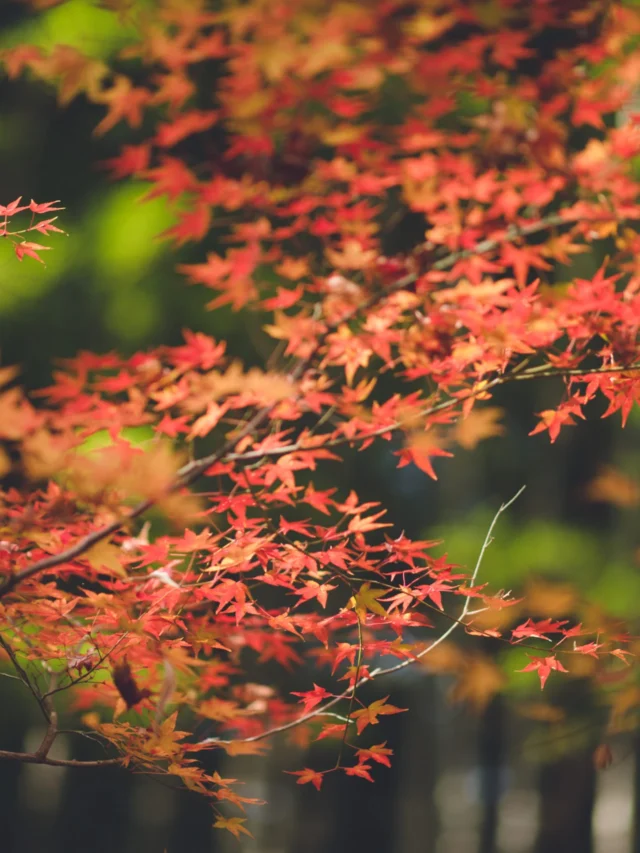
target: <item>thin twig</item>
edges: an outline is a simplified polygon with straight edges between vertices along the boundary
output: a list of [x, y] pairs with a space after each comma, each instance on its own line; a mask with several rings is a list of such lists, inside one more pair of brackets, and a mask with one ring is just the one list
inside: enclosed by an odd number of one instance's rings
[[[272, 728], [258, 734], [244, 738], [229, 739], [225, 740], [217, 737], [210, 738], [200, 741], [197, 745], [203, 747], [223, 744], [256, 742], [296, 727], [319, 716], [324, 715], [334, 706], [345, 699], [350, 699], [358, 688], [366, 683], [401, 670], [416, 663], [447, 639], [463, 622], [464, 617], [468, 615], [471, 597], [468, 596], [459, 617], [437, 638], [418, 654], [393, 666], [376, 670], [354, 682], [352, 686], [323, 705], [288, 722]], [[492, 533], [499, 518], [523, 493], [526, 486], [522, 486], [510, 500], [500, 506], [493, 518], [486, 535], [470, 580], [471, 588], [475, 584], [486, 551], [492, 540]]]
[[36, 700], [48, 725], [50, 721], [49, 712], [46, 701], [39, 690], [34, 684], [26, 671], [22, 666], [19, 661], [16, 654], [10, 644], [0, 635], [0, 644], [9, 657], [14, 667], [18, 674], [20, 680], [25, 684]]

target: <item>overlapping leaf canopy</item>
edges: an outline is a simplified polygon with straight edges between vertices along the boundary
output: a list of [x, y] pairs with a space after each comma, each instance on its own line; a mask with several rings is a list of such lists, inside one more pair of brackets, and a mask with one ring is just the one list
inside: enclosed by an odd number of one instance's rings
[[[381, 698], [362, 708], [356, 687], [381, 675], [373, 661], [390, 654], [404, 667], [426, 656], [445, 636], [433, 630], [434, 613], [447, 612], [452, 623], [511, 642], [541, 638], [560, 645], [527, 665], [544, 681], [571, 666], [571, 656], [596, 656], [604, 666], [623, 666], [625, 637], [602, 626], [579, 627], [550, 619], [497, 629], [486, 618], [510, 604], [460, 568], [432, 555], [434, 542], [416, 542], [389, 530], [384, 508], [359, 495], [314, 487], [316, 469], [340, 460], [342, 451], [403, 438], [397, 466], [416, 464], [427, 476], [446, 475], [446, 456], [502, 432], [499, 410], [489, 404], [494, 388], [518, 381], [562, 376], [565, 387], [554, 408], [538, 413], [531, 430], [556, 438], [562, 428], [584, 418], [597, 398], [624, 423], [640, 394], [639, 119], [632, 111], [640, 76], [640, 16], [634, 3], [519, 0], [323, 3], [307, 0], [211, 4], [164, 0], [151, 7], [113, 0], [100, 5], [122, 25], [124, 48], [107, 63], [60, 44], [48, 52], [27, 43], [3, 52], [2, 61], [10, 78], [25, 74], [55, 87], [61, 106], [80, 96], [104, 108], [95, 134], [117, 131], [127, 140], [104, 165], [115, 180], [142, 179], [175, 208], [175, 225], [163, 236], [177, 246], [200, 244], [200, 260], [177, 264], [177, 276], [210, 291], [207, 307], [259, 312], [273, 347], [267, 364], [249, 369], [227, 355], [224, 341], [186, 330], [183, 344], [132, 356], [81, 353], [56, 372], [53, 384], [30, 400], [3, 375], [0, 430], [24, 476], [3, 491], [0, 552], [2, 645], [49, 720], [49, 740], [31, 760], [47, 762], [58, 694], [66, 690], [90, 727], [118, 750], [123, 762], [174, 774], [216, 802], [243, 803], [228, 782], [197, 763], [202, 751], [222, 747], [232, 754], [258, 749], [271, 732], [307, 727], [309, 735], [345, 739], [347, 724], [321, 716], [333, 707], [354, 721], [356, 733], [401, 710]], [[288, 670], [314, 660], [317, 684], [294, 701], [255, 679], [256, 665], [272, 661]], [[368, 779], [373, 764], [390, 762], [382, 743], [341, 755], [336, 766]], [[593, 277], [571, 276], [572, 258], [597, 251], [607, 257]], [[17, 229], [11, 234], [19, 258], [42, 250]], [[202, 719], [216, 722], [216, 736], [202, 740], [191, 733]], [[324, 772], [304, 768], [297, 781], [321, 787]], [[216, 824], [238, 835], [243, 821], [218, 814]], [[143, 426], [151, 437], [143, 444], [126, 439], [128, 428]], [[107, 433], [106, 447], [88, 451], [87, 439]], [[172, 520], [171, 532], [156, 515], [141, 519], [151, 509]], [[0, 210], [13, 223], [20, 202]]]

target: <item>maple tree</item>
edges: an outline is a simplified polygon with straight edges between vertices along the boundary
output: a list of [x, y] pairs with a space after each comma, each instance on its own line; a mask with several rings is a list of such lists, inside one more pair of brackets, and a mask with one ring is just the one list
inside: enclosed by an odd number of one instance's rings
[[[53, 383], [29, 397], [15, 385], [15, 369], [0, 372], [2, 515], [0, 535], [0, 647], [48, 721], [46, 737], [35, 753], [0, 752], [0, 758], [64, 766], [124, 765], [174, 776], [212, 801], [216, 825], [238, 835], [249, 830], [222, 807], [250, 802], [201, 759], [213, 749], [235, 755], [260, 751], [276, 732], [336, 740], [336, 765], [291, 771], [299, 783], [321, 788], [326, 774], [340, 771], [372, 781], [375, 765], [391, 763], [386, 741], [361, 746], [357, 737], [400, 709], [385, 696], [364, 704], [358, 688], [424, 659], [431, 660], [456, 629], [532, 649], [524, 671], [536, 671], [542, 687], [588, 657], [606, 672], [625, 668], [629, 638], [617, 625], [530, 618], [514, 598], [484, 586], [479, 571], [500, 507], [471, 573], [432, 553], [437, 544], [389, 532], [385, 508], [356, 494], [315, 488], [316, 470], [341, 459], [341, 452], [402, 440], [397, 466], [415, 465], [428, 477], [446, 476], [446, 456], [503, 432], [500, 408], [489, 404], [495, 390], [511, 383], [556, 377], [563, 389], [554, 408], [539, 412], [530, 433], [557, 436], [604, 401], [603, 418], [619, 413], [623, 426], [640, 397], [639, 120], [630, 107], [640, 79], [640, 14], [634, 3], [530, 0], [322, 4], [309, 0], [212, 4], [164, 0], [152, 7], [114, 0], [99, 5], [123, 27], [123, 46], [110, 64], [62, 44], [48, 52], [27, 43], [4, 51], [0, 59], [10, 79], [25, 73], [56, 88], [61, 107], [82, 96], [102, 110], [95, 134], [127, 133], [119, 151], [100, 164], [114, 180], [147, 181], [147, 198], [167, 197], [176, 221], [162, 236], [176, 247], [201, 243], [200, 261], [177, 263], [177, 273], [211, 291], [210, 311], [224, 305], [264, 317], [264, 331], [275, 343], [264, 366], [247, 368], [228, 355], [225, 341], [185, 330], [183, 344], [125, 356], [83, 352], [54, 372]], [[51, 249], [29, 238], [62, 231], [47, 214], [62, 207], [18, 200], [0, 207], [2, 235], [13, 240], [18, 259]], [[61, 693], [111, 754], [94, 762], [52, 758]], [[312, 688], [288, 696], [256, 680], [256, 662], [294, 669], [313, 660]], [[590, 278], [571, 274], [573, 256], [600, 252], [607, 256]], [[129, 428], [143, 426], [152, 437], [142, 443], [127, 438]], [[197, 736], [203, 719], [215, 723], [215, 736]], [[21, 230], [11, 222], [29, 211], [33, 218]], [[467, 656], [453, 668], [482, 667]], [[376, 666], [380, 656], [394, 656], [396, 664]]]

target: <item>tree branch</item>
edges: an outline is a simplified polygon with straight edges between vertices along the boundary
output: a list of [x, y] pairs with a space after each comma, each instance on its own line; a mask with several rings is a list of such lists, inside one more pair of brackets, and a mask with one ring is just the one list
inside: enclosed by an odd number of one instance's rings
[[75, 768], [79, 767], [92, 768], [110, 766], [115, 766], [121, 764], [122, 758], [90, 760], [58, 759], [51, 758], [45, 755], [41, 755], [37, 752], [33, 753], [28, 753], [0, 750], [0, 760], [13, 760], [25, 763], [38, 764], [59, 767], [70, 767]]
[[[46, 557], [6, 578], [0, 588], [0, 598], [4, 597], [25, 580], [82, 555], [97, 543], [105, 539], [153, 507], [158, 499], [147, 498], [139, 503], [123, 516], [81, 538], [74, 545], [63, 551]], [[215, 463], [222, 460], [236, 461], [261, 458], [267, 454], [263, 451], [257, 451], [246, 454], [233, 454], [234, 449], [242, 439], [253, 433], [263, 425], [278, 403], [273, 403], [258, 410], [236, 434], [227, 439], [219, 449], [206, 456], [188, 463], [178, 471], [175, 481], [167, 490], [167, 495], [196, 481]], [[442, 271], [453, 267], [458, 261], [474, 255], [487, 253], [502, 244], [555, 226], [576, 224], [577, 220], [558, 214], [552, 214], [528, 225], [522, 226], [510, 226], [500, 235], [480, 242], [475, 247], [451, 253], [431, 264], [433, 269]], [[293, 384], [301, 377], [314, 360], [329, 335], [391, 294], [414, 284], [421, 275], [417, 273], [411, 273], [398, 280], [391, 286], [375, 293], [338, 321], [325, 327], [308, 356], [298, 362], [297, 366], [286, 375]], [[272, 451], [268, 455], [280, 455], [302, 448], [294, 445], [289, 449]], [[429, 413], [455, 404], [456, 400], [434, 407]], [[381, 435], [398, 427], [389, 427], [369, 436]], [[484, 390], [507, 380], [493, 380]], [[608, 217], [602, 216], [587, 221], [608, 221]], [[330, 446], [345, 442], [340, 439], [325, 445]], [[519, 374], [522, 380], [527, 374]]]
[[9, 643], [0, 635], [0, 644], [9, 657], [21, 681], [25, 684], [36, 700], [48, 725], [50, 722], [50, 714], [49, 707], [47, 703], [37, 687], [33, 683], [27, 672], [20, 663], [15, 652]]
[[[205, 747], [235, 743], [247, 743], [259, 741], [270, 737], [274, 735], [294, 728], [319, 716], [326, 715], [329, 710], [342, 700], [352, 698], [357, 689], [366, 683], [401, 670], [416, 663], [451, 636], [468, 614], [471, 598], [467, 597], [460, 616], [437, 638], [424, 649], [416, 655], [390, 667], [374, 670], [369, 674], [355, 681], [353, 685], [346, 690], [323, 705], [286, 723], [269, 729], [259, 734], [244, 738], [228, 739], [227, 740], [215, 737], [200, 741], [197, 745]], [[520, 496], [527, 487], [523, 486], [518, 491], [510, 500], [500, 506], [494, 516], [488, 529], [472, 574], [470, 580], [471, 587], [475, 584], [486, 551], [492, 541], [492, 533], [499, 518]]]

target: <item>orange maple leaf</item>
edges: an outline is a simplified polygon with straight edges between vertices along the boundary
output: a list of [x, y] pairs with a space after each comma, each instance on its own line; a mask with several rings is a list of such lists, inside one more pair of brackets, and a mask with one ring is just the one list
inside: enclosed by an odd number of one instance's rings
[[357, 721], [357, 731], [359, 735], [367, 725], [376, 725], [379, 721], [377, 716], [396, 714], [406, 711], [408, 709], [399, 708], [395, 706], [386, 704], [389, 697], [388, 696], [381, 699], [377, 700], [366, 707], [352, 712], [351, 717]]
[[467, 417], [458, 421], [454, 431], [455, 438], [459, 445], [467, 450], [473, 450], [481, 440], [505, 434], [505, 427], [498, 422], [504, 414], [504, 410], [499, 407], [486, 407], [481, 409], [474, 409], [470, 411]]
[[246, 821], [246, 818], [233, 817], [231, 818], [225, 818], [221, 816], [217, 818], [213, 827], [227, 830], [237, 838], [239, 838], [240, 832], [252, 838], [254, 837], [249, 830], [243, 825]]
[[300, 771], [284, 771], [290, 775], [298, 776], [297, 784], [301, 785], [310, 783], [313, 784], [316, 790], [320, 790], [323, 779], [323, 773], [314, 770], [309, 768], [305, 768]]

